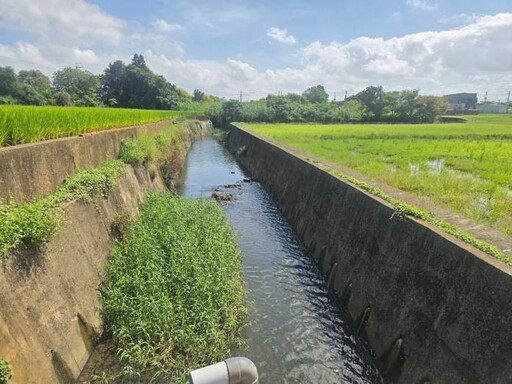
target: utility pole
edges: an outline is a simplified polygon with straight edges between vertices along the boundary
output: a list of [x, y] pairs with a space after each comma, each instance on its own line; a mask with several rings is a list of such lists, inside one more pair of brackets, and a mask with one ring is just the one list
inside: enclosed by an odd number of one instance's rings
[[76, 62], [75, 63], [75, 69], [78, 70], [83, 68], [82, 63]]
[[241, 90], [240, 93], [240, 97], [239, 95], [240, 101], [241, 104], [243, 100], [243, 95]]
[[336, 97], [337, 95], [335, 91], [334, 93], [334, 97], [333, 101], [336, 102]]
[[487, 101], [487, 90], [485, 93], [484, 99], [484, 103], [488, 102]]
[[508, 93], [506, 107], [506, 112], [504, 113], [508, 113], [509, 108], [510, 98], [511, 92], [509, 91]]
[[349, 91], [345, 91], [344, 101], [346, 101], [348, 92]]

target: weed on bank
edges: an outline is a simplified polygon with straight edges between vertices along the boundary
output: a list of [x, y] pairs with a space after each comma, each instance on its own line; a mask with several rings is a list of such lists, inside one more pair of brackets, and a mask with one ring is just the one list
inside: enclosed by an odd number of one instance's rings
[[141, 208], [140, 217], [124, 241], [115, 246], [114, 255], [109, 267], [109, 282], [102, 292], [101, 297], [106, 324], [118, 348], [118, 355], [131, 376], [137, 376], [145, 371], [150, 371], [156, 374], [169, 374], [181, 381], [185, 381], [185, 373], [191, 369], [219, 361], [229, 356], [230, 347], [241, 342], [240, 331], [246, 319], [245, 296], [243, 284], [240, 275], [241, 262], [233, 231], [220, 208], [213, 200], [190, 200], [167, 193], [153, 193], [149, 192]]

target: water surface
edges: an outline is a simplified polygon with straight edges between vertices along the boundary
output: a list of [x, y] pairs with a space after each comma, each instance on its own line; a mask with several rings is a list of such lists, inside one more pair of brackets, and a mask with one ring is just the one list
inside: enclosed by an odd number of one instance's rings
[[293, 230], [282, 216], [274, 203], [258, 182], [243, 182], [244, 174], [227, 151], [213, 139], [204, 139], [194, 144], [187, 158], [187, 169], [184, 184], [181, 191], [186, 197], [208, 197], [215, 191], [232, 195], [233, 201], [221, 203], [235, 229], [244, 259], [243, 276], [248, 293], [250, 325], [244, 331], [247, 347], [233, 351], [234, 355], [246, 356], [255, 362], [260, 374], [260, 383], [383, 383], [363, 343], [352, 330], [345, 314], [336, 307], [332, 293], [326, 286], [322, 277]]

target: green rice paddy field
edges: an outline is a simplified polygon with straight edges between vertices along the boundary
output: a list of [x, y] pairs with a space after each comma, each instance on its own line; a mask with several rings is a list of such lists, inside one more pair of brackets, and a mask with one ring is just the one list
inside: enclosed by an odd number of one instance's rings
[[353, 169], [373, 179], [415, 194], [435, 204], [443, 206], [499, 230], [512, 237], [512, 115], [466, 116], [467, 123], [448, 123], [411, 125], [405, 124], [396, 125], [382, 124], [369, 125], [357, 124], [333, 125], [295, 124], [244, 124], [249, 129], [317, 156]]
[[0, 147], [27, 143], [76, 135], [103, 130], [153, 122], [169, 119], [185, 115], [199, 115], [193, 111], [166, 111], [106, 108], [64, 107], [45, 107], [0, 105]]

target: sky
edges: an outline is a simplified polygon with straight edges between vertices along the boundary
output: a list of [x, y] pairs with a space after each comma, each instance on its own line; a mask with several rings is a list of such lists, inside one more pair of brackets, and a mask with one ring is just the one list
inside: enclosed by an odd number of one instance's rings
[[0, 66], [12, 66], [15, 70], [39, 69], [49, 76], [60, 68], [78, 66], [97, 74], [102, 73], [109, 63], [119, 59], [129, 64], [134, 53], [142, 53], [149, 68], [166, 77], [168, 81], [191, 92], [196, 89], [225, 98], [238, 98], [241, 91], [245, 100], [263, 97], [270, 93], [302, 92], [309, 87], [322, 84], [332, 98], [342, 99], [346, 93], [352, 95], [371, 85], [381, 85], [387, 90], [419, 89], [421, 94], [438, 95], [460, 92], [477, 92], [481, 102], [487, 93], [488, 100], [505, 101], [512, 86], [512, 0], [502, 0], [214, 0], [0, 0]]

